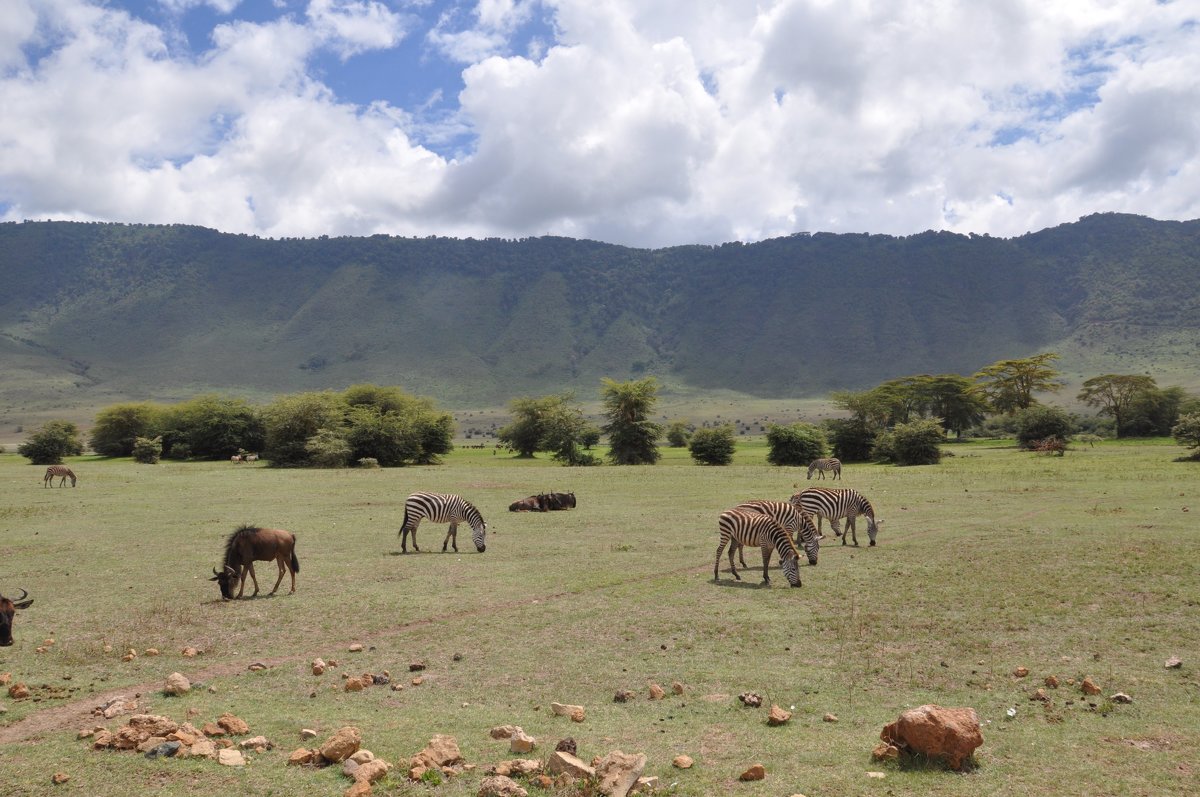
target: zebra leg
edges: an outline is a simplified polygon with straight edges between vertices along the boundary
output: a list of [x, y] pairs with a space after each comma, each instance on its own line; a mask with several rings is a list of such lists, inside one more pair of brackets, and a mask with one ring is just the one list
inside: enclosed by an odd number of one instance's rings
[[772, 546], [768, 543], [761, 546], [763, 566], [763, 583], [769, 585], [769, 564], [772, 552]]
[[737, 549], [739, 560], [742, 567], [748, 567], [744, 558], [744, 546], [735, 540], [731, 542], [731, 549]]
[[848, 515], [846, 521], [846, 529], [842, 536], [843, 538], [843, 546], [846, 542], [847, 537], [853, 537], [853, 545], [858, 548], [859, 544], [857, 541], [855, 517], [854, 515]]
[[722, 554], [726, 546], [726, 540], [721, 540], [718, 545], [714, 567], [714, 581], [719, 581], [719, 565]]
[[447, 544], [452, 542], [453, 550], [457, 552], [456, 538], [457, 526], [457, 521], [452, 521], [450, 525], [444, 542], [442, 551], [446, 552], [447, 548]]
[[735, 579], [739, 581], [741, 580], [740, 576], [737, 571], [734, 561], [734, 549], [731, 544], [728, 554], [728, 557], [730, 566], [730, 570]]
[[843, 532], [839, 526], [837, 519], [831, 517], [829, 520], [832, 531], [833, 530], [835, 537], [843, 537]]

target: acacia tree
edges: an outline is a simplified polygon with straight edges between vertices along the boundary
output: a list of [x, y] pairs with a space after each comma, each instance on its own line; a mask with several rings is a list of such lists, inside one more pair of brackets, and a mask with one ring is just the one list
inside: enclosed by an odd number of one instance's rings
[[513, 449], [522, 457], [533, 457], [535, 452], [540, 450], [561, 453], [567, 437], [571, 438], [576, 446], [586, 445], [596, 427], [582, 421], [582, 413], [574, 404], [574, 394], [569, 392], [539, 397], [521, 397], [508, 402], [513, 421], [498, 431], [498, 440]]
[[1029, 358], [1004, 360], [999, 361], [982, 369], [974, 375], [979, 390], [989, 401], [992, 407], [998, 412], [1009, 414], [1028, 408], [1037, 402], [1032, 396], [1036, 392], [1055, 392], [1064, 385], [1055, 378], [1061, 373], [1049, 364], [1060, 357], [1056, 352], [1045, 352]]
[[608, 457], [614, 465], [655, 464], [660, 456], [656, 444], [662, 433], [662, 426], [649, 419], [657, 399], [658, 384], [654, 376], [641, 379], [625, 382], [617, 382], [608, 378], [603, 378], [602, 401], [608, 422], [603, 428], [603, 432], [608, 435], [610, 446]]
[[1118, 437], [1122, 436], [1125, 429], [1129, 410], [1136, 398], [1141, 394], [1157, 388], [1155, 381], [1152, 377], [1141, 375], [1125, 375], [1107, 374], [1086, 380], [1076, 398], [1090, 406], [1099, 407], [1099, 414], [1113, 417]]
[[987, 410], [987, 401], [974, 388], [972, 381], [966, 377], [954, 374], [919, 377], [919, 388], [924, 409], [933, 417], [940, 418], [942, 427], [947, 431], [953, 431], [960, 439], [964, 431], [977, 425], [983, 421]]

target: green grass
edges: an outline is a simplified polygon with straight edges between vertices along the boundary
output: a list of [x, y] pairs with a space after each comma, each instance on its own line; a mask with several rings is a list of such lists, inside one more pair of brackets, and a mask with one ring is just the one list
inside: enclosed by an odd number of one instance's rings
[[[818, 568], [802, 568], [803, 590], [788, 589], [776, 569], [771, 589], [759, 588], [755, 552], [739, 586], [725, 570], [712, 582], [717, 512], [747, 498], [785, 498], [805, 483], [803, 469], [768, 467], [761, 438], [741, 438], [733, 467], [694, 467], [685, 451], [667, 449], [659, 466], [572, 469], [461, 448], [441, 466], [363, 471], [282, 470], [223, 462], [149, 465], [91, 458], [72, 460], [79, 487], [44, 490], [39, 469], [12, 454], [0, 456], [0, 588], [27, 587], [37, 602], [17, 616], [14, 647], [0, 649], [0, 670], [30, 685], [38, 700], [15, 701], [0, 693], [0, 731], [45, 719], [57, 706], [140, 685], [150, 711], [182, 720], [191, 707], [204, 722], [232, 710], [277, 745], [244, 769], [89, 750], [71, 725], [0, 746], [0, 793], [93, 795], [336, 794], [349, 784], [335, 772], [284, 767], [302, 726], [328, 733], [345, 723], [362, 727], [365, 746], [395, 764], [409, 758], [435, 733], [454, 734], [475, 771], [436, 787], [408, 785], [394, 772], [374, 793], [474, 795], [484, 767], [512, 756], [486, 733], [494, 724], [517, 723], [537, 738], [539, 755], [571, 735], [585, 760], [615, 748], [645, 753], [664, 790], [678, 795], [1038, 794], [1190, 794], [1196, 791], [1200, 737], [1198, 465], [1171, 461], [1184, 450], [1167, 442], [1104, 443], [1047, 459], [990, 440], [950, 446], [955, 456], [932, 468], [847, 465], [844, 483], [868, 494], [884, 521], [877, 548], [854, 548], [826, 539]], [[869, 758], [881, 728], [904, 709], [926, 703], [973, 706], [985, 724], [977, 769], [966, 777], [926, 766], [879, 765]], [[296, 595], [223, 603], [208, 577], [229, 532], [243, 521], [296, 531], [301, 565]], [[445, 526], [421, 525], [421, 555], [400, 556], [397, 531], [406, 494], [421, 489], [458, 492], [476, 502], [489, 522], [488, 551], [479, 556], [463, 533], [459, 554], [440, 554]], [[389, 671], [405, 684], [412, 660], [427, 662], [422, 686], [344, 694], [338, 672]], [[576, 491], [578, 510], [543, 514], [509, 514], [506, 505], [520, 496], [553, 489]], [[176, 669], [203, 685], [184, 698], [167, 699], [155, 690]], [[1063, 681], [1048, 709], [1027, 699], [1049, 673]], [[686, 684], [685, 695], [651, 703], [645, 693], [649, 682]], [[583, 725], [549, 715], [552, 700], [587, 706]], [[1086, 676], [1104, 688], [1095, 709], [1065, 681]], [[764, 723], [770, 702], [796, 709], [790, 725], [771, 729]], [[739, 772], [758, 761], [769, 773], [762, 783], [736, 783]], [[743, 709], [735, 697], [748, 689], [767, 698], [762, 710]], [[120, 662], [124, 648], [159, 647], [163, 655]], [[307, 666], [316, 655], [342, 667], [317, 679]], [[1103, 699], [1120, 690], [1133, 696], [1134, 704], [1111, 706]], [[697, 759], [688, 772], [669, 766], [680, 752]], [[273, 565], [258, 567], [264, 593], [274, 581]], [[638, 692], [630, 704], [611, 702], [618, 688]], [[65, 788], [49, 784], [55, 770], [72, 775]], [[1182, 671], [1162, 668], [1172, 654], [1185, 659]], [[188, 644], [206, 651], [196, 660], [179, 655]], [[245, 669], [257, 659], [273, 665], [259, 674]], [[50, 636], [57, 640], [46, 654], [33, 650]], [[1033, 671], [1025, 680], [1010, 675], [1019, 664]]]

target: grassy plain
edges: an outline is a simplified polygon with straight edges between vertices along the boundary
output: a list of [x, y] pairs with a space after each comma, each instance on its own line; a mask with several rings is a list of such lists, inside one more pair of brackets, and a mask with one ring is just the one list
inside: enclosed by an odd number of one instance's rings
[[[349, 784], [336, 771], [285, 767], [302, 726], [327, 734], [345, 723], [361, 727], [365, 746], [393, 763], [415, 754], [435, 732], [453, 734], [477, 770], [437, 787], [406, 783], [395, 771], [374, 793], [474, 795], [486, 766], [512, 756], [486, 733], [494, 724], [517, 723], [537, 738], [540, 755], [571, 735], [585, 760], [613, 749], [645, 753], [664, 793], [683, 795], [1132, 795], [1195, 794], [1200, 786], [1200, 552], [1198, 464], [1173, 462], [1184, 450], [1170, 443], [1106, 443], [1045, 459], [991, 440], [947, 447], [957, 455], [932, 468], [847, 465], [844, 482], [870, 496], [884, 522], [876, 548], [843, 547], [828, 537], [817, 568], [802, 568], [803, 589], [788, 589], [777, 569], [771, 588], [760, 588], [752, 551], [740, 585], [722, 568], [720, 583], [711, 580], [718, 511], [746, 498], [785, 498], [805, 483], [803, 470], [767, 466], [763, 441], [742, 438], [734, 466], [701, 468], [675, 449], [657, 466], [574, 469], [460, 448], [440, 466], [368, 471], [283, 470], [225, 463], [138, 465], [127, 460], [75, 459], [78, 488], [43, 489], [40, 470], [12, 454], [0, 455], [0, 589], [28, 588], [37, 602], [17, 617], [14, 647], [0, 649], [0, 670], [30, 685], [36, 699], [0, 701], [0, 794], [337, 795]], [[232, 710], [277, 745], [242, 769], [89, 750], [65, 706], [88, 707], [121, 691], [140, 692], [148, 710], [182, 720], [191, 707], [204, 722]], [[966, 775], [871, 762], [879, 730], [906, 708], [930, 702], [975, 707], [984, 724], [978, 769]], [[296, 595], [222, 603], [208, 577], [228, 533], [242, 521], [294, 530], [301, 567]], [[419, 489], [460, 492], [475, 502], [489, 521], [488, 552], [477, 555], [464, 532], [458, 554], [440, 554], [444, 526], [422, 525], [420, 554], [400, 555], [397, 531], [406, 494]], [[387, 671], [407, 685], [411, 661], [427, 662], [422, 685], [344, 693], [337, 670], [314, 678], [307, 664], [318, 655], [352, 673]], [[579, 509], [549, 514], [509, 514], [511, 500], [551, 488], [577, 492]], [[201, 685], [185, 698], [164, 698], [157, 689], [177, 669]], [[587, 706], [583, 725], [549, 714], [551, 700]], [[796, 709], [790, 724], [770, 729], [764, 720], [770, 702]], [[1028, 698], [1051, 673], [1064, 682], [1045, 706]], [[684, 683], [686, 694], [648, 701], [647, 684]], [[1105, 690], [1092, 702], [1066, 683], [1087, 676]], [[762, 783], [738, 783], [737, 775], [758, 761], [769, 773]], [[745, 690], [765, 695], [763, 709], [744, 709], [735, 697]], [[120, 662], [126, 647], [160, 649], [163, 655]], [[681, 752], [697, 760], [687, 772], [669, 764]], [[273, 582], [273, 565], [259, 567], [264, 593]], [[635, 690], [636, 701], [614, 704], [617, 689]], [[1119, 690], [1134, 697], [1129, 706], [1105, 700]], [[1185, 658], [1181, 671], [1162, 666], [1172, 654]], [[56, 770], [72, 775], [64, 787], [49, 784]], [[196, 660], [179, 655], [188, 644], [204, 650]], [[51, 636], [56, 643], [41, 655], [33, 649]]]

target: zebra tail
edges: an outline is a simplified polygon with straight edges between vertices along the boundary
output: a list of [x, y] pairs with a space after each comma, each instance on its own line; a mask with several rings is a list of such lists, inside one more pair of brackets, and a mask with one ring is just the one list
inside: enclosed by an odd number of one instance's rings
[[400, 529], [398, 532], [398, 537], [402, 534], [405, 528], [407, 528], [409, 517], [409, 511], [407, 505], [405, 508], [402, 524]]

